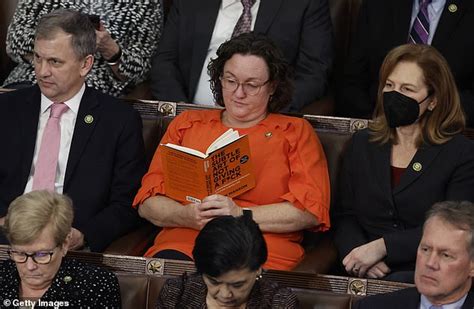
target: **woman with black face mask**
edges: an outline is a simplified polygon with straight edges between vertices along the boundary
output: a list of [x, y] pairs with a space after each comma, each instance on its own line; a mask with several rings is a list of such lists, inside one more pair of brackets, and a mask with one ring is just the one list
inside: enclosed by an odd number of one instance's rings
[[425, 212], [436, 202], [446, 200], [463, 200], [474, 201], [474, 142], [461, 135], [466, 124], [455, 82], [445, 59], [431, 45], [401, 45], [390, 51], [381, 67], [377, 104], [373, 119], [368, 128], [355, 134], [348, 148], [343, 168], [341, 185], [334, 211], [336, 230], [335, 238], [344, 269], [349, 275], [412, 282], [417, 248], [421, 235]]

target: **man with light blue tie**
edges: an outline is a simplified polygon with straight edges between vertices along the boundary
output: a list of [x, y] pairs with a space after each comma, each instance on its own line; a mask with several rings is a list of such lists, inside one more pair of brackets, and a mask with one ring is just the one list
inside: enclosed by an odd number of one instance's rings
[[427, 214], [427, 218], [423, 227], [423, 235], [418, 248], [415, 272], [415, 281], [416, 287], [364, 298], [357, 302], [353, 308], [358, 309], [367, 309], [376, 308], [393, 309], [397, 308], [412, 309], [474, 309], [474, 292], [470, 292], [474, 275], [474, 204], [466, 201], [460, 202], [447, 201], [436, 203]]
[[337, 113], [341, 116], [370, 118], [374, 108], [380, 67], [386, 54], [395, 47], [407, 43], [428, 44], [438, 49], [448, 62], [455, 78], [461, 97], [462, 104], [468, 120], [468, 127], [474, 126], [474, 37], [471, 32], [474, 27], [474, 2], [470, 0], [363, 0], [361, 6], [357, 25], [352, 38], [348, 57], [344, 67], [344, 73], [337, 96]]

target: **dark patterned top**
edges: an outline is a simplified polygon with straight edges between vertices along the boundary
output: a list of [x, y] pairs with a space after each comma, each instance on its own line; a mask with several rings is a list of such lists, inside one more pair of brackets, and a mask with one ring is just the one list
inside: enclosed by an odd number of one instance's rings
[[98, 52], [95, 56], [95, 63], [86, 80], [87, 85], [114, 96], [126, 93], [127, 89], [146, 79], [151, 66], [151, 59], [156, 50], [161, 34], [163, 18], [162, 8], [159, 0], [46, 0], [20, 0], [8, 30], [6, 45], [6, 50], [9, 56], [18, 64], [4, 82], [4, 86], [13, 83], [26, 81], [35, 82], [34, 68], [31, 62], [25, 59], [25, 56], [33, 53], [34, 33], [39, 17], [56, 9], [63, 8], [73, 8], [88, 14], [100, 15], [101, 21], [122, 50], [121, 61], [117, 69], [126, 81], [120, 81], [114, 74], [111, 68]]
[[[172, 309], [176, 308], [185, 309], [207, 308], [206, 303], [207, 288], [203, 280], [201, 275], [195, 274], [189, 276], [185, 273], [182, 277], [167, 280], [160, 293], [157, 303], [156, 308], [163, 309]], [[247, 308], [263, 309], [266, 308], [298, 308], [298, 301], [296, 296], [290, 289], [281, 287], [276, 283], [263, 279], [256, 282], [250, 294], [247, 304]]]
[[[121, 303], [120, 289], [117, 277], [112, 273], [101, 268], [85, 264], [72, 259], [65, 258], [63, 261], [51, 285], [41, 299], [42, 303], [68, 302], [67, 308], [121, 308]], [[9, 301], [13, 304], [13, 299], [19, 299], [20, 278], [15, 263], [10, 260], [0, 261], [0, 307], [5, 304], [5, 300]], [[46, 307], [37, 305], [33, 308], [44, 308]]]

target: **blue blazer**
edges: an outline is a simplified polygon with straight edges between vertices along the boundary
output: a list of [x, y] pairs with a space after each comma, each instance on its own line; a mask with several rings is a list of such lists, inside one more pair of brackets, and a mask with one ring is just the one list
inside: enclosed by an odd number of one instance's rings
[[[112, 241], [135, 227], [140, 222], [137, 212], [130, 206], [139, 187], [141, 178], [145, 172], [144, 147], [141, 118], [133, 108], [115, 98], [90, 88], [86, 87], [79, 109], [75, 126], [66, 169], [63, 193], [72, 198], [75, 212], [73, 226], [83, 233], [92, 251], [102, 251]], [[5, 216], [10, 202], [17, 197], [23, 194], [29, 175], [33, 159], [40, 111], [41, 93], [38, 85], [0, 95], [0, 139], [2, 146], [0, 153], [0, 217]], [[93, 122], [89, 124], [84, 121], [85, 115], [93, 115]]]
[[[398, 185], [392, 188], [391, 181], [391, 144], [380, 145], [370, 142], [368, 129], [355, 133], [346, 153], [341, 176], [341, 185], [335, 207], [333, 211], [336, 229], [335, 238], [340, 256], [342, 259], [354, 248], [383, 236], [388, 253], [385, 261], [392, 270], [414, 270], [417, 249], [422, 233], [422, 227], [426, 212], [436, 202], [447, 200], [466, 200], [474, 202], [474, 142], [461, 135], [455, 136], [443, 145], [426, 145], [420, 148], [403, 174]], [[416, 162], [421, 169], [413, 168]]]
[[[328, 81], [328, 74], [332, 64], [333, 54], [333, 38], [331, 21], [329, 11], [328, 0], [261, 0], [254, 28], [255, 32], [264, 34], [273, 40], [282, 50], [287, 60], [295, 68], [295, 92], [292, 105], [294, 111], [322, 97], [325, 93]], [[151, 88], [155, 98], [162, 100], [191, 102], [194, 97], [201, 72], [207, 53], [221, 3], [221, 0], [174, 0], [168, 16], [163, 35], [153, 62], [151, 73]]]

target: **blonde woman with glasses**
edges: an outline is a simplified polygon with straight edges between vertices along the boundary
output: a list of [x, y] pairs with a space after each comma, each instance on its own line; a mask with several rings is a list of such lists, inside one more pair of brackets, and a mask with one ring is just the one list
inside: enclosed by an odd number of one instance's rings
[[10, 260], [6, 260], [0, 263], [0, 298], [8, 301], [16, 307], [50, 307], [89, 308], [117, 308], [121, 306], [120, 290], [116, 276], [109, 272], [65, 257], [69, 247], [71, 227], [73, 219], [73, 209], [71, 200], [66, 196], [47, 191], [33, 191], [17, 198], [11, 203], [6, 216], [4, 228], [6, 236], [11, 245], [9, 252]]

